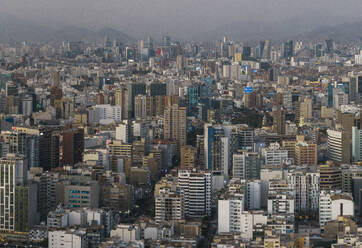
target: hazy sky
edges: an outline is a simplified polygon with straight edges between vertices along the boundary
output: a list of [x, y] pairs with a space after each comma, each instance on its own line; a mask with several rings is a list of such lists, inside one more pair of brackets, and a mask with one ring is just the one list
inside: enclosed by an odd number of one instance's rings
[[221, 26], [233, 23], [242, 23], [246, 21], [256, 23], [283, 23], [295, 19], [297, 24], [303, 26], [311, 26], [311, 22], [316, 27], [324, 25], [361, 20], [362, 0], [0, 0], [0, 12], [9, 14], [44, 25], [50, 25], [54, 27], [66, 25], [72, 25], [92, 28], [111, 27], [128, 33], [137, 37], [149, 34], [159, 35], [164, 34], [183, 36], [189, 36], [201, 32], [205, 32], [214, 30]]

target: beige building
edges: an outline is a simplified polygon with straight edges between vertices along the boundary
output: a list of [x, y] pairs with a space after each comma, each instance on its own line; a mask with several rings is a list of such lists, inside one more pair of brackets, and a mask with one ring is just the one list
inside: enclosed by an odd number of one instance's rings
[[181, 168], [184, 169], [191, 169], [195, 167], [196, 159], [196, 154], [197, 150], [193, 147], [188, 145], [186, 146], [182, 146], [181, 149]]
[[173, 104], [173, 105], [166, 108], [164, 114], [164, 138], [167, 139], [176, 140], [179, 148], [184, 145], [186, 144], [186, 107], [180, 107], [176, 104]]
[[316, 166], [318, 162], [317, 155], [317, 145], [315, 144], [309, 144], [305, 142], [298, 142], [295, 146], [295, 163], [298, 165], [312, 165]]

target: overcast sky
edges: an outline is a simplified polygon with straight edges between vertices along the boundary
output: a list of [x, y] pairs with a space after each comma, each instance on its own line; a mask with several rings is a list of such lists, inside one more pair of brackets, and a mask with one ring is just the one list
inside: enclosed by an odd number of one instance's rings
[[242, 23], [246, 21], [256, 23], [283, 23], [295, 19], [298, 25], [310, 27], [313, 23], [316, 27], [361, 20], [362, 0], [0, 0], [0, 14], [5, 13], [41, 24], [55, 26], [71, 25], [92, 28], [112, 27], [137, 37], [149, 34], [157, 36], [163, 34], [176, 35], [180, 37], [213, 30], [219, 27], [233, 23]]

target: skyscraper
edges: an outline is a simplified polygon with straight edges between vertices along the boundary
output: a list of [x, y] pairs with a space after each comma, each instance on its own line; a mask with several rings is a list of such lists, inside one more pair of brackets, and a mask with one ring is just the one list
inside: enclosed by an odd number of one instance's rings
[[16, 201], [16, 186], [20, 186], [25, 184], [27, 168], [27, 162], [23, 156], [14, 154], [9, 154], [4, 158], [0, 158], [0, 177], [1, 181], [0, 188], [0, 230], [5, 231], [16, 231], [16, 207], [15, 209]]
[[186, 107], [180, 107], [176, 104], [172, 104], [172, 105], [165, 108], [164, 117], [164, 138], [167, 139], [171, 139], [176, 140], [179, 148], [181, 147], [181, 146], [186, 144]]
[[71, 128], [63, 131], [63, 139], [62, 148], [63, 154], [62, 161], [64, 164], [68, 164], [73, 165], [82, 161], [82, 158], [84, 150], [84, 130], [82, 129]]

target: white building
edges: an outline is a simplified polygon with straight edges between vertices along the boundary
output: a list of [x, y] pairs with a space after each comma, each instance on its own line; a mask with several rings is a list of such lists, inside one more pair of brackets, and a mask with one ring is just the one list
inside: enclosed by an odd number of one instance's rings
[[247, 210], [253, 210], [260, 209], [261, 207], [261, 201], [262, 185], [260, 180], [255, 180], [253, 181], [248, 181], [246, 185], [246, 204]]
[[80, 229], [76, 230], [74, 229], [70, 229], [68, 230], [54, 230], [48, 231], [48, 247], [51, 248], [58, 248], [62, 247], [73, 248], [87, 248], [88, 246], [88, 242], [87, 238], [86, 231], [85, 229]]
[[111, 230], [110, 236], [113, 237], [117, 237], [126, 242], [140, 240], [141, 238], [141, 230], [139, 226], [138, 225], [128, 224], [118, 224], [115, 229]]
[[179, 187], [183, 203], [183, 207], [185, 215], [185, 217], [199, 217], [210, 216], [211, 212], [213, 180], [211, 172], [207, 172], [192, 170], [194, 171], [183, 170], [178, 171], [178, 187]]
[[121, 107], [117, 106], [113, 106], [108, 104], [104, 104], [100, 105], [95, 105], [93, 110], [89, 110], [89, 122], [92, 123], [98, 123], [104, 121], [108, 121], [121, 122], [122, 118], [121, 113]]
[[280, 165], [287, 161], [288, 161], [288, 151], [280, 148], [280, 147], [279, 143], [271, 143], [269, 147], [267, 148], [263, 148], [262, 151], [262, 156], [264, 157], [264, 161], [266, 165]]
[[354, 162], [361, 161], [362, 161], [362, 130], [357, 128], [355, 125], [353, 128], [352, 126], [352, 159]]
[[328, 131], [327, 129], [328, 141], [327, 139], [328, 158], [334, 161], [338, 162], [342, 162], [343, 144], [343, 132], [341, 131], [333, 130], [329, 129]]
[[131, 135], [131, 127], [128, 122], [128, 120], [125, 121], [117, 126], [116, 129], [116, 140], [120, 140], [124, 143], [130, 143]]
[[287, 180], [289, 188], [292, 190], [295, 196], [295, 211], [301, 214], [305, 215], [312, 214], [317, 214], [319, 207], [319, 195], [320, 191], [319, 182], [320, 176], [318, 172], [305, 172], [306, 168], [302, 168], [304, 169], [296, 171], [291, 171], [288, 173]]
[[320, 227], [323, 228], [326, 222], [330, 221], [337, 220], [338, 216], [354, 216], [354, 203], [351, 195], [347, 194], [337, 193], [333, 191], [328, 192], [326, 191], [321, 191], [319, 201], [319, 217]]

